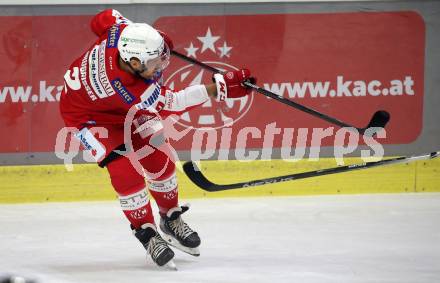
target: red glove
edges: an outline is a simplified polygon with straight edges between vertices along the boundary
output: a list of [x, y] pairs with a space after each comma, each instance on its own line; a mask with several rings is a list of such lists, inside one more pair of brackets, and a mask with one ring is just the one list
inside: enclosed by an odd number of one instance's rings
[[217, 88], [217, 101], [223, 101], [226, 99], [234, 99], [243, 97], [250, 94], [252, 92], [252, 88], [248, 88], [242, 84], [244, 81], [248, 81], [253, 84], [257, 83], [256, 82], [256, 78], [250, 76], [250, 71], [244, 68], [239, 70], [234, 71], [230, 71], [224, 74], [215, 74], [213, 78]]
[[163, 38], [168, 47], [169, 47], [169, 48], [171, 52], [174, 48], [173, 42], [172, 41], [170, 37], [165, 33], [159, 30], [157, 30]]

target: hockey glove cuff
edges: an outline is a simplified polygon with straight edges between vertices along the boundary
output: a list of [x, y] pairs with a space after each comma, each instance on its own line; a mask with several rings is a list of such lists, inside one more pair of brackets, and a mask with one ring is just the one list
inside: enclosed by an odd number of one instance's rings
[[223, 101], [226, 99], [235, 99], [243, 97], [250, 94], [252, 91], [252, 89], [246, 87], [243, 83], [244, 81], [248, 81], [255, 85], [256, 79], [250, 75], [250, 71], [247, 69], [241, 69], [234, 71], [230, 71], [224, 74], [219, 74], [221, 73], [214, 74], [213, 79], [216, 84], [217, 92], [217, 101]]

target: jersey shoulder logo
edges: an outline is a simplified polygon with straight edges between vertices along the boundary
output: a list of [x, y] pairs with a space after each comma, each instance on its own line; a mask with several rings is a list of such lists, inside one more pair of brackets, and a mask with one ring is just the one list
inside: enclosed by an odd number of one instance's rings
[[108, 32], [107, 43], [107, 48], [116, 48], [117, 46], [120, 34], [120, 25], [116, 24], [111, 27]]

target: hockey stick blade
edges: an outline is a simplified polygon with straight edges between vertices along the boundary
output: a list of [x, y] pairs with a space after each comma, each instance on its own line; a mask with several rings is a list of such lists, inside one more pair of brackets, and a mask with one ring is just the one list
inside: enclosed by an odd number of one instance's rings
[[435, 158], [440, 155], [440, 150], [429, 154], [406, 157], [400, 157], [377, 161], [330, 168], [313, 171], [292, 174], [243, 182], [230, 184], [216, 184], [208, 180], [202, 173], [196, 164], [192, 161], [186, 162], [183, 166], [184, 171], [191, 181], [204, 190], [210, 192], [215, 192], [234, 189], [253, 187], [289, 181], [314, 177], [339, 173], [387, 165], [402, 163], [406, 163], [421, 160], [426, 160]]
[[369, 123], [366, 127], [362, 129], [358, 129], [361, 134], [364, 134], [367, 129], [372, 128], [385, 128], [390, 119], [390, 115], [387, 111], [381, 110], [376, 112], [375, 112], [372, 118]]
[[194, 162], [189, 161], [183, 164], [183, 170], [190, 180], [199, 187], [206, 191], [213, 192], [221, 190], [217, 185], [211, 182], [202, 174], [200, 169], [198, 167]]

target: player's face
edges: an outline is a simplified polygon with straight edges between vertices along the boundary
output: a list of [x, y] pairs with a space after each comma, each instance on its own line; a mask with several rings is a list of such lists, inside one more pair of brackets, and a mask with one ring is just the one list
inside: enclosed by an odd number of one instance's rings
[[153, 69], [149, 70], [151, 69], [144, 69], [144, 71], [142, 72], [137, 73], [143, 78], [149, 80], [147, 79], [152, 79], [154, 75], [156, 72], [157, 71]]
[[141, 65], [139, 61], [135, 65], [134, 69], [137, 70], [139, 75], [145, 79], [152, 79], [155, 74], [162, 71], [168, 66], [169, 62], [169, 55], [167, 54], [161, 54], [163, 55], [156, 58], [148, 60], [144, 65]]
[[144, 67], [146, 70], [154, 70], [154, 72], [160, 72], [164, 70], [169, 64], [169, 53], [165, 53], [165, 51], [162, 55], [156, 58], [148, 60], [145, 64]]

